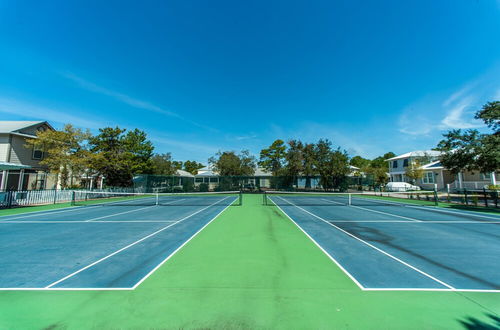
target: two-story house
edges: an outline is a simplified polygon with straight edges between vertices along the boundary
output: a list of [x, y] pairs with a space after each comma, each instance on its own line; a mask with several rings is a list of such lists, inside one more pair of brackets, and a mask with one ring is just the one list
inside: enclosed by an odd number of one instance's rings
[[26, 140], [36, 138], [37, 131], [49, 130], [53, 130], [53, 127], [45, 121], [0, 121], [0, 163], [4, 164], [0, 169], [0, 191], [11, 190], [42, 189], [51, 188], [55, 183], [48, 182], [47, 168], [41, 165], [40, 162], [44, 157], [43, 151], [31, 148], [26, 148]]
[[452, 174], [449, 170], [443, 167], [439, 160], [440, 151], [427, 150], [429, 151], [414, 151], [407, 153], [388, 159], [389, 173], [391, 182], [411, 182], [406, 176], [406, 170], [413, 163], [417, 161], [420, 163], [420, 167], [423, 171], [423, 178], [414, 183], [426, 190], [431, 190], [435, 188], [439, 190], [452, 189], [481, 189], [491, 184], [495, 185], [500, 179], [500, 173], [483, 173], [468, 171], [461, 172], [456, 175]]
[[399, 155], [389, 159], [388, 160], [390, 180], [392, 182], [407, 182], [411, 181], [406, 177], [407, 168], [417, 161], [422, 165], [430, 163], [437, 160], [441, 153], [439, 151], [429, 150], [421, 150], [417, 151], [414, 151]]

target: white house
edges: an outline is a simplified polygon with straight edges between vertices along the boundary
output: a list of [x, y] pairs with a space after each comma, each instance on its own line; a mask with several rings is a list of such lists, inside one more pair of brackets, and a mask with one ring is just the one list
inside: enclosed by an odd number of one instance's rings
[[417, 160], [422, 164], [420, 168], [424, 171], [424, 177], [414, 184], [416, 184], [426, 190], [437, 188], [438, 190], [451, 189], [482, 189], [491, 184], [495, 184], [500, 178], [500, 173], [483, 173], [468, 171], [461, 172], [457, 175], [453, 175], [449, 170], [443, 167], [439, 160], [441, 152], [432, 150], [426, 150], [422, 151], [413, 151], [388, 159], [390, 182], [410, 182], [405, 173], [408, 167]]

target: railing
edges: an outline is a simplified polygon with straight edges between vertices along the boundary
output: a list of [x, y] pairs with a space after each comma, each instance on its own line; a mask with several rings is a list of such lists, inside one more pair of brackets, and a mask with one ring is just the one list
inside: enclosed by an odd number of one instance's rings
[[[69, 203], [72, 199], [73, 190], [27, 190], [25, 191], [10, 191], [0, 192], [0, 208], [5, 208], [29, 206], [43, 205], [63, 203]], [[108, 188], [104, 189], [97, 189], [92, 191], [101, 192], [141, 192], [130, 188]]]
[[489, 185], [489, 183], [484, 181], [483, 182], [473, 181], [462, 181], [461, 188], [459, 181], [455, 181], [449, 185], [451, 187], [455, 189], [459, 189], [463, 190], [464, 189], [475, 190], [479, 190], [485, 188]]

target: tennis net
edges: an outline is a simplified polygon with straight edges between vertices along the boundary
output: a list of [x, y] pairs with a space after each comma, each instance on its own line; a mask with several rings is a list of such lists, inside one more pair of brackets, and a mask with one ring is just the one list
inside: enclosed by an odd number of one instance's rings
[[294, 192], [268, 191], [263, 194], [263, 205], [293, 206], [393, 206], [416, 205], [426, 205], [430, 206], [437, 205], [436, 194], [432, 191], [406, 192], [360, 193], [315, 192]]
[[212, 192], [192, 193], [132, 193], [110, 192], [80, 191], [74, 191], [72, 197], [72, 205], [79, 206], [91, 205], [114, 206], [197, 206], [224, 205], [242, 205], [242, 193], [238, 191]]

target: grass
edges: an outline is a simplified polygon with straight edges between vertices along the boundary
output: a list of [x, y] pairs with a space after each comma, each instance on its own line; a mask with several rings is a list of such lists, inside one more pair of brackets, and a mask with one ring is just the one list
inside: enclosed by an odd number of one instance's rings
[[103, 328], [206, 329], [433, 329], [499, 328], [500, 295], [492, 293], [418, 292], [363, 292], [289, 220], [276, 208], [262, 207], [262, 196], [246, 194], [243, 206], [229, 208], [134, 291], [0, 291], [0, 328], [61, 329]]

